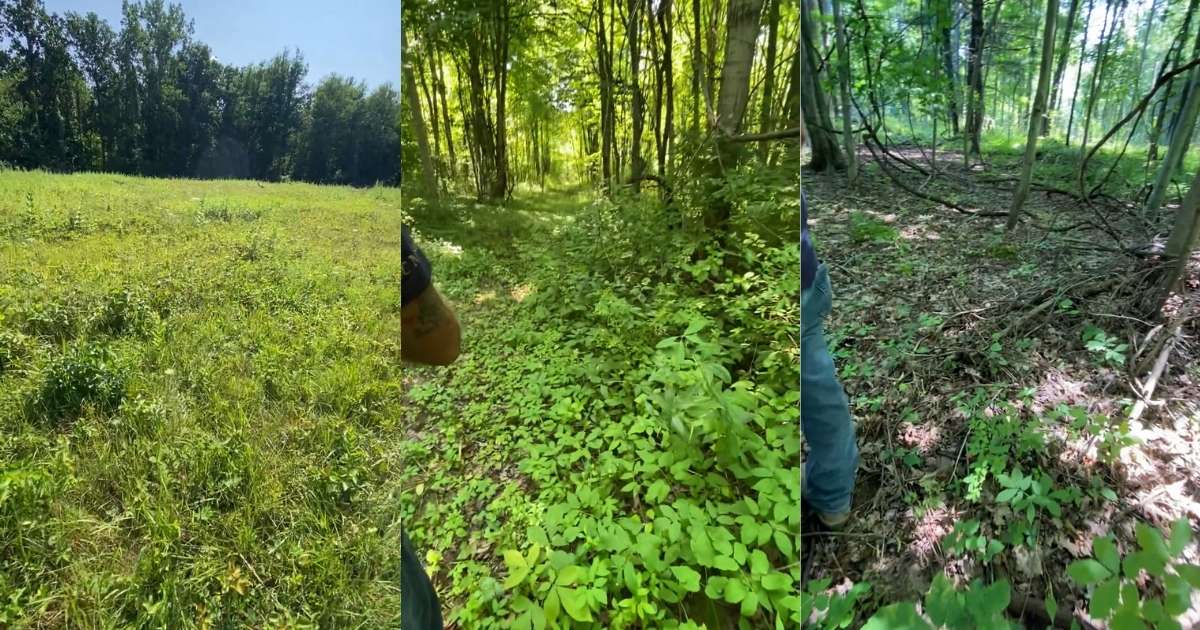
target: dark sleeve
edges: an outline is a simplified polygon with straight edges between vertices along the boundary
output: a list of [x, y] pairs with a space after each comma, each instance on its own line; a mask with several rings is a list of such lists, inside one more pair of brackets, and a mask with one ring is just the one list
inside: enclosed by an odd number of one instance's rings
[[431, 282], [431, 269], [429, 261], [412, 240], [408, 227], [402, 225], [402, 306], [409, 303], [427, 289]]

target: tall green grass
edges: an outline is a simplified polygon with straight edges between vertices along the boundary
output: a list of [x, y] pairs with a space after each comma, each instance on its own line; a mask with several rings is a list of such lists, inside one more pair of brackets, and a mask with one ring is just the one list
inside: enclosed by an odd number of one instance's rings
[[0, 626], [133, 627], [395, 626], [398, 619], [398, 521], [394, 473], [401, 405], [398, 343], [399, 191], [225, 181], [155, 180], [100, 174], [76, 175], [0, 172]]

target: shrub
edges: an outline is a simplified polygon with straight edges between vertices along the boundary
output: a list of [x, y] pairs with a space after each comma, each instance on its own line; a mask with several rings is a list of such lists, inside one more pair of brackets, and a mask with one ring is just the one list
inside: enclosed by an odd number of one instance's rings
[[78, 417], [89, 403], [99, 411], [110, 411], [118, 409], [125, 395], [126, 375], [109, 349], [98, 346], [76, 347], [70, 349], [53, 361], [47, 370], [45, 378], [35, 400], [35, 411], [42, 411], [49, 420], [70, 420]]

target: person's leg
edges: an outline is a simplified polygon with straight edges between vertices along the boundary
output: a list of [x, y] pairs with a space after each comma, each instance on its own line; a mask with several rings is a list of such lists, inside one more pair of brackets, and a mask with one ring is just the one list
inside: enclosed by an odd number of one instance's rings
[[443, 626], [439, 602], [430, 580], [419, 560], [412, 543], [403, 529], [401, 535], [401, 630], [442, 630]]
[[809, 448], [803, 476], [803, 497], [814, 509], [826, 516], [839, 516], [849, 512], [858, 462], [858, 451], [847, 399], [840, 383], [824, 336], [823, 321], [831, 308], [831, 291], [827, 268], [821, 264], [812, 286], [802, 292], [801, 385], [801, 429]]

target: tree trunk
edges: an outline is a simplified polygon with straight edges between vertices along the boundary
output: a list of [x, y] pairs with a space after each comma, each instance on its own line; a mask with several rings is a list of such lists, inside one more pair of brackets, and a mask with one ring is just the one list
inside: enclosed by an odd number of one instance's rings
[[1045, 136], [1049, 134], [1051, 123], [1051, 112], [1057, 110], [1060, 105], [1061, 85], [1071, 48], [1070, 44], [1079, 7], [1080, 0], [1071, 0], [1071, 2], [1059, 51], [1059, 56], [1055, 71], [1050, 99], [1046, 114], [1043, 118], [1041, 135]]
[[402, 69], [404, 84], [403, 91], [408, 104], [410, 124], [418, 145], [421, 163], [422, 181], [423, 192], [430, 198], [436, 198], [438, 191], [437, 179], [428, 139], [415, 79], [413, 75], [411, 56], [407, 52], [407, 42], [402, 31]]
[[1106, 22], [1101, 34], [1101, 38], [1097, 48], [1099, 55], [1093, 72], [1085, 115], [1083, 140], [1081, 146], [1086, 149], [1089, 139], [1091, 122], [1096, 100], [1098, 96], [1097, 90], [1102, 89], [1104, 73], [1106, 66], [1106, 61], [1113, 33], [1120, 22], [1120, 18], [1123, 11], [1123, 5], [1119, 4], [1114, 8], [1110, 6], [1106, 14]]
[[639, 75], [641, 55], [640, 39], [641, 25], [641, 10], [643, 3], [639, 0], [628, 0], [628, 21], [626, 27], [626, 33], [630, 57], [630, 83], [632, 94], [631, 115], [632, 125], [631, 163], [630, 180], [635, 191], [640, 190], [640, 183], [645, 168], [641, 145], [644, 126], [644, 98], [641, 88]]
[[[847, 166], [848, 182], [852, 187], [857, 177], [856, 144], [852, 130], [852, 106], [850, 94], [850, 63], [845, 21], [841, 8], [841, 0], [833, 0], [832, 8], [835, 20], [837, 54], [839, 58], [839, 82], [842, 105], [842, 129], [843, 145]], [[954, 117], [956, 132], [958, 125], [957, 108]]]
[[971, 156], [981, 157], [980, 142], [984, 108], [983, 55], [983, 38], [984, 30], [983, 11], [984, 5], [983, 0], [971, 0], [971, 23], [968, 47], [969, 53], [968, 84], [968, 124], [967, 134], [969, 138], [967, 143], [965, 161], [969, 164]]
[[[771, 110], [771, 105], [775, 87], [775, 71], [779, 22], [779, 4], [782, 0], [767, 0], [769, 3], [768, 31], [765, 73], [760, 106], [759, 127], [761, 132], [772, 131]], [[769, 142], [765, 141], [759, 143], [758, 156], [760, 161], [766, 162], [768, 156]]]
[[611, 65], [611, 56], [607, 39], [604, 11], [605, 0], [597, 0], [598, 21], [597, 34], [598, 69], [601, 105], [601, 153], [603, 189], [609, 192], [613, 173], [613, 167], [611, 159], [614, 149], [615, 133], [612, 113], [614, 108], [613, 99], [613, 81]]
[[496, 188], [496, 168], [495, 161], [496, 151], [494, 133], [488, 119], [484, 101], [484, 84], [481, 66], [482, 65], [481, 50], [482, 44], [479, 34], [475, 31], [468, 39], [468, 57], [466, 69], [469, 83], [468, 92], [472, 113], [471, 130], [478, 155], [478, 195], [481, 199], [495, 199], [494, 192]]
[[700, 131], [700, 111], [701, 79], [703, 72], [703, 53], [701, 35], [701, 17], [700, 0], [692, 0], [692, 7], [693, 20], [692, 63], [692, 129], [694, 137], [699, 137]]
[[1010, 233], [1018, 222], [1023, 205], [1029, 192], [1036, 153], [1037, 143], [1047, 100], [1054, 53], [1054, 34], [1057, 21], [1057, 0], [1046, 0], [1044, 33], [1042, 40], [1042, 54], [1036, 91], [1028, 122], [1028, 131], [1021, 176], [1010, 209], [1006, 228]]
[[[1157, 173], [1155, 181], [1145, 207], [1145, 216], [1152, 217], [1159, 209], [1166, 196], [1168, 188], [1188, 149], [1200, 107], [1200, 69], [1193, 68], [1189, 73], [1189, 81], [1185, 89], [1187, 96], [1180, 112], [1177, 127], [1171, 138], [1170, 144]], [[1200, 44], [1200, 31], [1198, 31], [1196, 44]]]
[[414, 59], [416, 70], [416, 76], [430, 116], [430, 129], [433, 140], [433, 157], [436, 168], [441, 156], [441, 140], [439, 114], [436, 100], [433, 92], [430, 88], [430, 81], [421, 57], [418, 53]]
[[827, 106], [827, 101], [816, 71], [818, 57], [812, 38], [811, 20], [808, 0], [801, 0], [801, 39], [800, 52], [803, 56], [802, 61], [804, 65], [801, 80], [800, 98], [803, 103], [802, 109], [812, 151], [811, 168], [820, 171], [830, 169], [843, 170], [846, 166], [845, 159], [834, 137], [832, 121]]
[[672, 48], [673, 34], [672, 0], [662, 0], [656, 16], [663, 45], [660, 86], [660, 92], [665, 91], [665, 118], [661, 137], [658, 146], [658, 174], [665, 179], [670, 177], [669, 159], [672, 140], [674, 132], [674, 82]]
[[493, 50], [493, 71], [496, 106], [495, 129], [495, 177], [490, 195], [492, 199], [504, 199], [510, 192], [507, 150], [507, 116], [506, 112], [509, 51], [510, 4], [508, 0], [500, 0], [496, 12], [495, 39]]
[[448, 155], [451, 176], [457, 176], [456, 169], [457, 162], [453, 138], [453, 134], [446, 94], [446, 88], [441, 55], [435, 47], [434, 51], [435, 67], [436, 71], [435, 75], [437, 88], [441, 101], [441, 109], [443, 117], [443, 126]]
[[[716, 180], [736, 167], [741, 157], [742, 144], [731, 139], [741, 132], [743, 120], [748, 105], [751, 73], [762, 5], [763, 0], [731, 0], [727, 16], [724, 59], [716, 111], [717, 137], [717, 158], [710, 163], [710, 172]], [[723, 230], [729, 219], [732, 209], [730, 201], [710, 191], [710, 208], [705, 218], [707, 227], [714, 230]]]
[[1194, 251], [1200, 241], [1200, 170], [1193, 178], [1188, 193], [1177, 211], [1174, 226], [1165, 250], [1166, 256], [1172, 259], [1167, 271], [1162, 280], [1160, 287], [1161, 303], [1165, 303], [1177, 290], [1186, 272]]
[[[1149, 140], [1150, 144], [1147, 154], [1148, 160], [1157, 160], [1159, 144], [1162, 138], [1162, 132], [1166, 119], [1171, 113], [1170, 104], [1175, 101], [1171, 98], [1175, 83], [1170, 83], [1165, 88], [1165, 92], [1158, 104], [1158, 112]], [[1190, 30], [1190, 26], [1197, 8], [1198, 0], [1190, 0], [1181, 30], [1164, 60], [1164, 65], [1170, 65], [1172, 70], [1178, 69]]]
[[1086, 55], [1087, 33], [1094, 7], [1094, 0], [1089, 0], [1088, 9], [1084, 23], [1084, 38], [1080, 45], [1080, 56], [1077, 68], [1077, 74], [1073, 91], [1067, 129], [1066, 144], [1069, 148], [1073, 129], [1073, 125], [1076, 105], [1078, 98], [1079, 88], [1083, 81], [1082, 73], [1083, 65]]
[[[951, 31], [954, 21], [953, 8], [956, 0], [940, 0], [938, 19], [939, 25], [939, 45], [942, 58], [943, 69], [949, 86], [949, 115], [952, 127], [952, 133], [956, 135], [960, 132], [959, 125], [958, 85], [955, 63], [955, 51], [951, 43]], [[834, 10], [836, 22], [839, 11], [835, 5]]]

